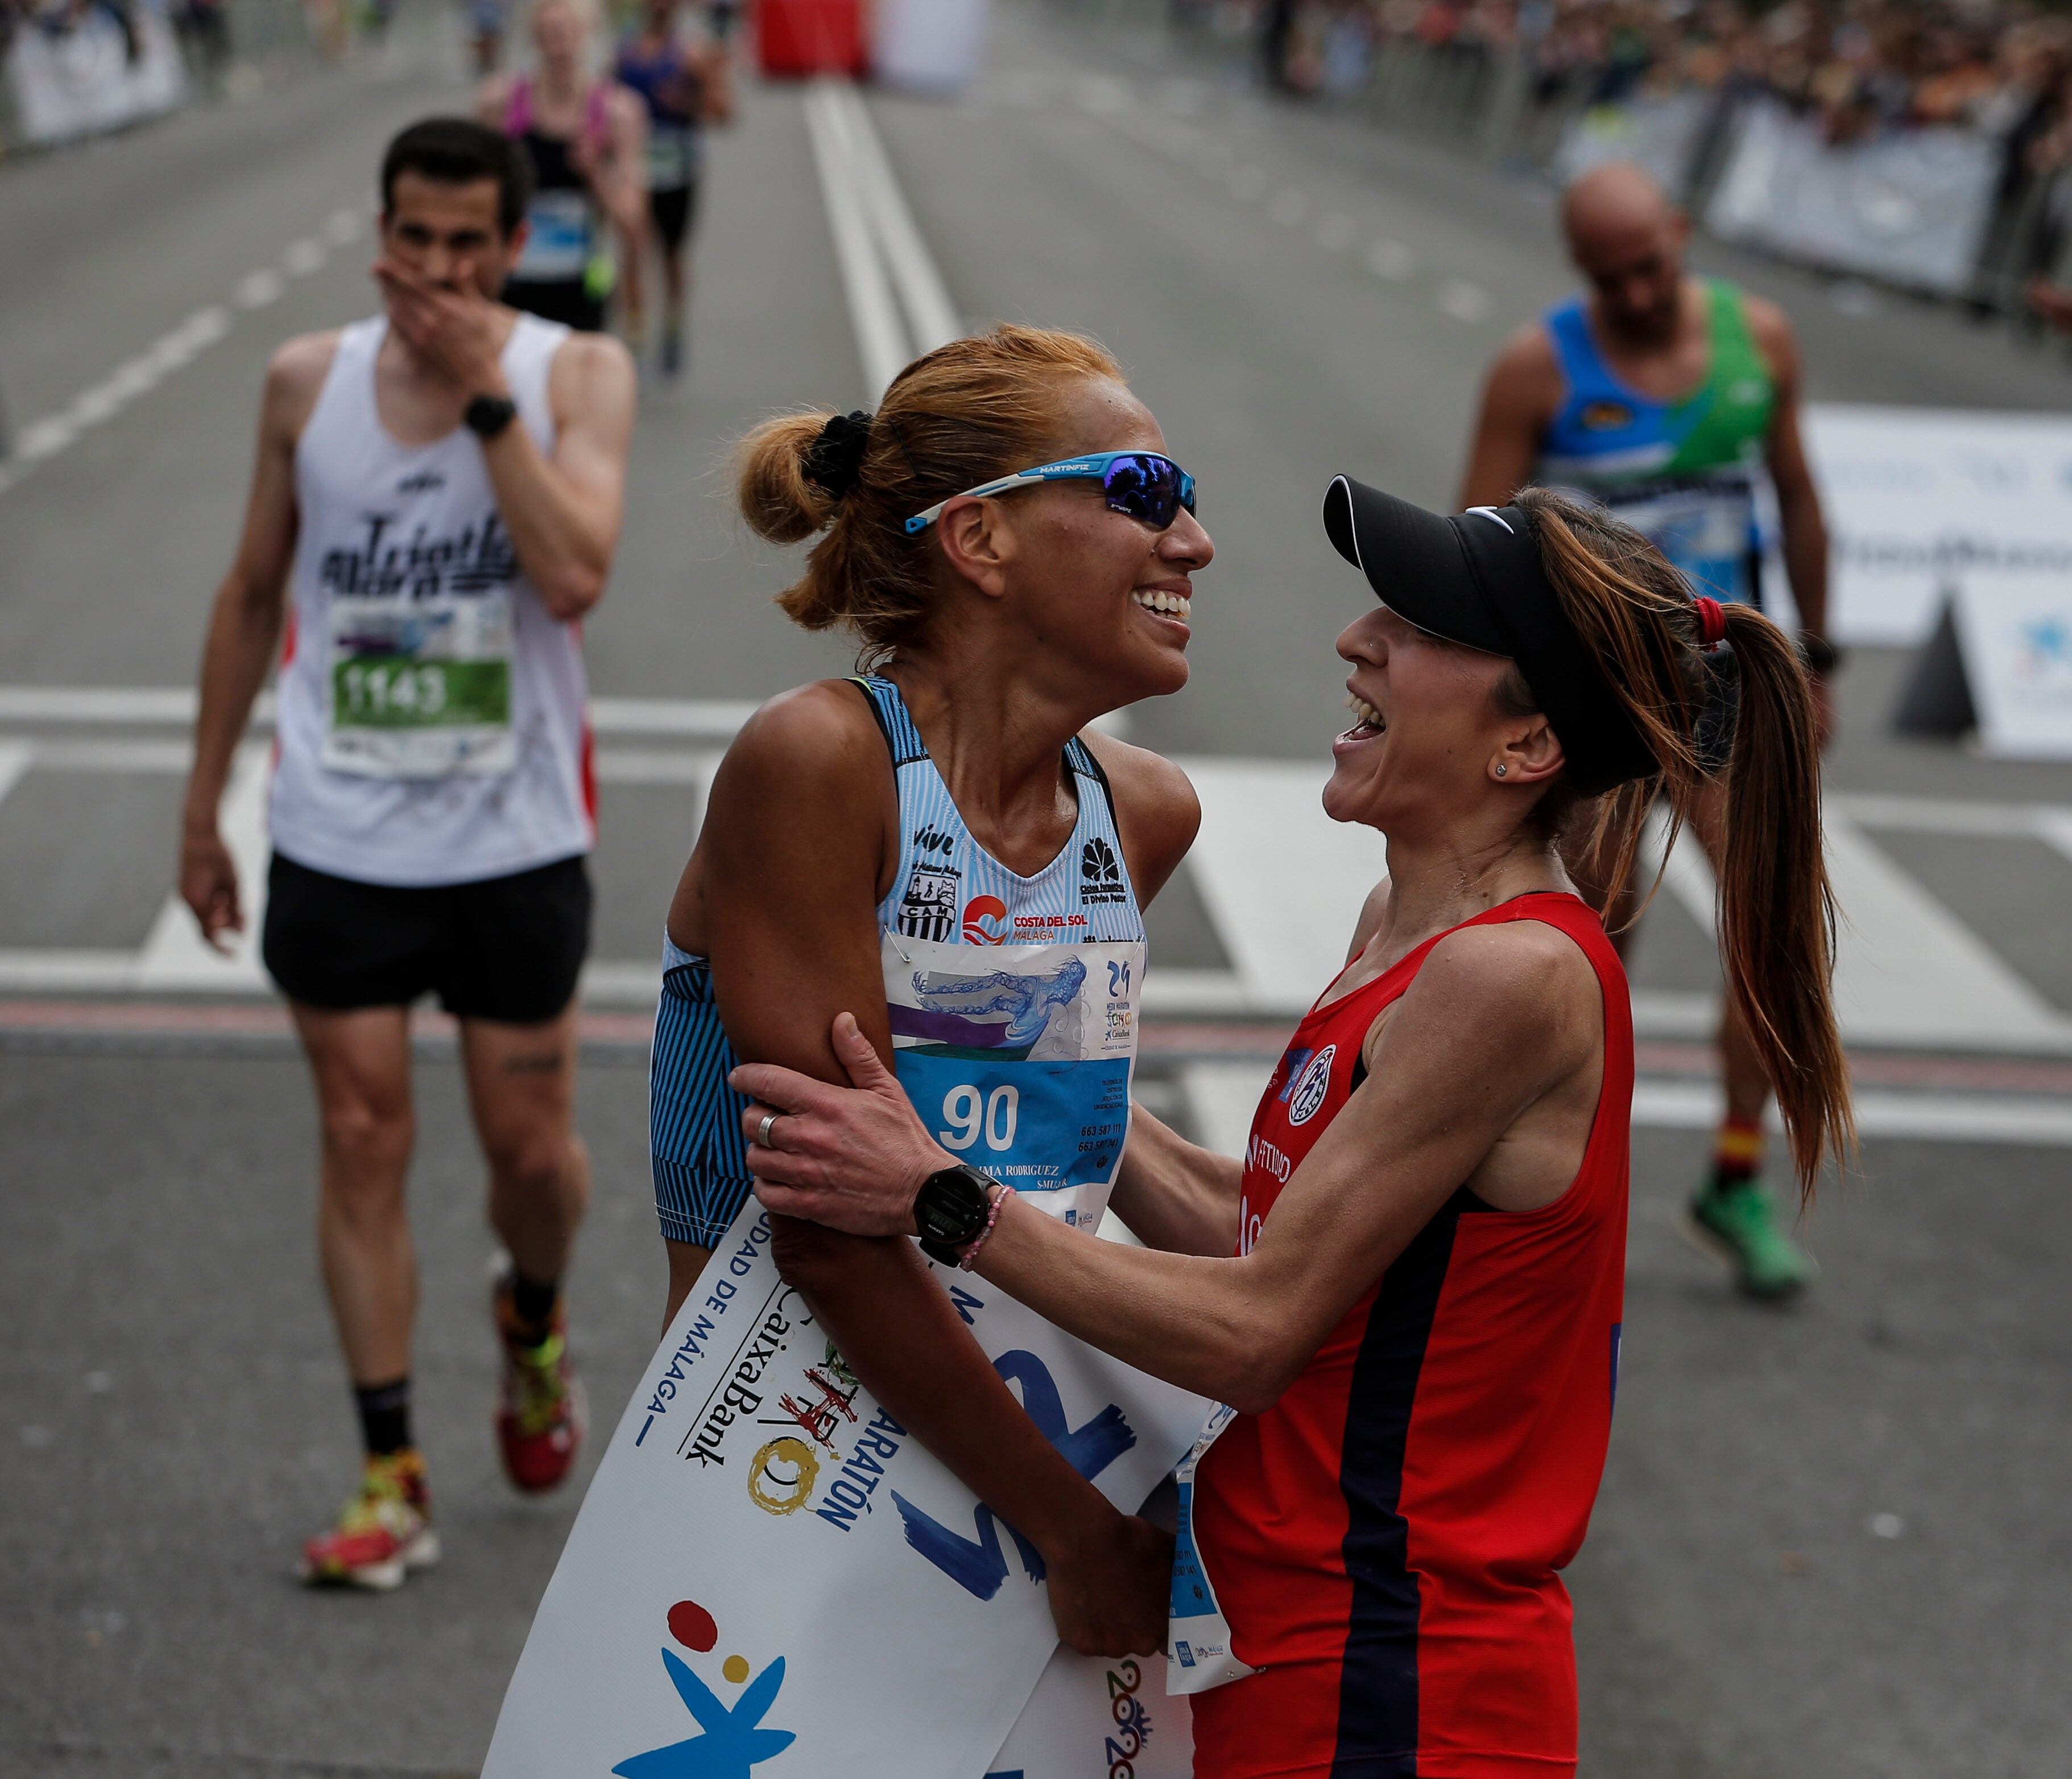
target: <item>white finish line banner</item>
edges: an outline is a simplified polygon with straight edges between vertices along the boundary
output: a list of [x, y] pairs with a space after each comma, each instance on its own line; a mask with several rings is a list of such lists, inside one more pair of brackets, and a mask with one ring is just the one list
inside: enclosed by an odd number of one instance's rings
[[1831, 628], [1841, 640], [1909, 645], [1927, 639], [1947, 598], [1975, 574], [2055, 588], [2072, 582], [2072, 419], [2030, 414], [1812, 404], [1806, 410], [1807, 441], [1833, 543]]
[[[770, 1258], [768, 1217], [750, 1200], [649, 1364], [591, 1485], [509, 1686], [483, 1779], [758, 1779], [840, 1773], [846, 1779], [967, 1779], [1019, 1772], [1025, 1779], [1161, 1779], [1190, 1770], [1187, 1703], [1166, 1697], [1163, 1657], [1108, 1663], [1059, 1649], [1038, 1554], [1000, 1522], [862, 1390]], [[1120, 1509], [1134, 1512], [1196, 1438], [1209, 1405], [1086, 1348], [983, 1280], [937, 1268], [966, 1324], [1051, 1442]]]

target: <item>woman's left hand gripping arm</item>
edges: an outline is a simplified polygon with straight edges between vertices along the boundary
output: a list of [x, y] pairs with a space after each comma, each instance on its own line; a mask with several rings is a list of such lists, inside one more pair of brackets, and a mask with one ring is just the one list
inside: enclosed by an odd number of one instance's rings
[[[1235, 1258], [1155, 1252], [1092, 1239], [1005, 1194], [994, 1230], [977, 1252], [973, 1270], [1067, 1331], [1147, 1373], [1248, 1412], [1264, 1412], [1298, 1374], [1329, 1332], [1487, 1156], [1523, 1112], [1594, 1056], [1597, 1022], [1577, 1012], [1597, 992], [1587, 965], [1564, 937], [1543, 958], [1523, 957], [1515, 929], [1481, 928], [1454, 934], [1435, 948], [1412, 986], [1368, 1036], [1369, 1075], [1291, 1176], [1249, 1252]], [[914, 1195], [927, 1176], [955, 1160], [934, 1143], [875, 1052], [845, 1015], [836, 1022], [833, 1048], [855, 1085], [847, 1091], [781, 1069], [746, 1065], [733, 1078], [753, 1102], [745, 1121], [752, 1138], [767, 1113], [779, 1112], [775, 1148], [750, 1147], [759, 1199], [771, 1211], [876, 1237], [914, 1232]]]

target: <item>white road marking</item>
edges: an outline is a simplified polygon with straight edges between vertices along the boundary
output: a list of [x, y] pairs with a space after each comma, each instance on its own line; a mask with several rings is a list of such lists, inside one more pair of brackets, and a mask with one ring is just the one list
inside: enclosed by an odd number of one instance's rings
[[27, 744], [33, 755], [33, 764], [38, 770], [102, 772], [127, 775], [185, 775], [191, 768], [193, 755], [192, 743], [186, 739], [125, 739], [111, 740], [40, 740]]
[[241, 309], [253, 310], [269, 305], [284, 294], [286, 286], [280, 273], [270, 267], [253, 271], [240, 280], [233, 293], [233, 299]]
[[24, 427], [16, 441], [14, 455], [23, 463], [35, 463], [65, 449], [73, 440], [78, 429], [68, 414], [44, 418]]
[[1473, 323], [1487, 320], [1493, 311], [1494, 303], [1490, 294], [1474, 283], [1454, 278], [1441, 284], [1435, 298], [1441, 311], [1459, 321]]
[[911, 358], [895, 307], [891, 284], [878, 254], [845, 150], [845, 137], [829, 82], [817, 81], [810, 85], [804, 97], [804, 114], [858, 349], [867, 402], [872, 405]]
[[[197, 712], [198, 694], [191, 687], [84, 687], [53, 686], [0, 686], [0, 721], [102, 725], [192, 725]], [[598, 698], [591, 704], [592, 728], [599, 734], [672, 735], [729, 739], [758, 707], [756, 701]], [[274, 713], [274, 693], [263, 691], [254, 706], [253, 721], [270, 725]]]
[[[1868, 1090], [1853, 1096], [1858, 1128], [1864, 1136], [2072, 1147], [2072, 1102], [2061, 1097]], [[1271, 1065], [1256, 1062], [1191, 1064], [1181, 1071], [1182, 1089], [1202, 1145], [1219, 1154], [1243, 1158], [1252, 1118], [1269, 1077]], [[1725, 1102], [1717, 1083], [1644, 1078], [1635, 1083], [1631, 1122], [1637, 1127], [1710, 1130], [1717, 1125]]]
[[[1965, 802], [1876, 793], [1836, 793], [1827, 799], [1829, 853], [1844, 914], [1836, 989], [1845, 1036], [1852, 1043], [2050, 1054], [2072, 1053], [2072, 1024], [1864, 834], [1867, 827], [2036, 838], [2072, 858], [2072, 805]], [[1183, 761], [1204, 806], [1201, 834], [1188, 864], [1231, 967], [1223, 970], [1153, 969], [1145, 991], [1153, 1015], [1299, 1015], [1337, 971], [1360, 903], [1383, 868], [1379, 841], [1366, 830], [1330, 823], [1317, 806], [1328, 764], [1198, 758]], [[0, 735], [0, 798], [30, 770], [183, 775], [191, 761], [189, 739], [148, 731], [192, 724], [196, 699], [191, 688], [0, 686], [0, 721], [60, 727], [60, 735]], [[599, 746], [597, 776], [607, 785], [684, 786], [693, 830], [724, 743], [757, 707], [751, 701], [599, 698], [592, 706], [594, 731], [637, 744]], [[1717, 1024], [1716, 995], [1640, 990], [1633, 997], [1636, 1031], [1644, 1036], [1704, 1039]], [[0, 953], [0, 989], [16, 990], [116, 978], [101, 953]], [[225, 966], [183, 938], [169, 904], [149, 941], [154, 984], [175, 978], [226, 986]], [[1665, 875], [1665, 888], [1708, 932], [1713, 924], [1714, 885], [1702, 855], [1687, 834]], [[225, 822], [251, 821], [240, 843], [264, 863], [264, 796], [261, 778], [240, 777]], [[121, 982], [135, 987], [145, 979], [138, 955], [129, 956]], [[266, 743], [252, 740], [240, 760], [263, 760]], [[272, 720], [270, 692], [256, 714], [261, 726]], [[247, 986], [262, 986], [248, 965]], [[255, 863], [247, 884], [261, 887]]]
[[360, 210], [350, 207], [341, 207], [331, 212], [325, 222], [325, 236], [334, 246], [343, 247], [359, 239], [365, 227], [365, 219]]
[[660, 929], [658, 926], [655, 957], [652, 962], [619, 961], [593, 961], [583, 966], [579, 991], [585, 1004], [652, 1007], [659, 995], [661, 972]]
[[0, 740], [0, 802], [3, 802], [31, 767], [35, 754], [35, 746], [28, 743], [10, 739]]
[[268, 859], [267, 804], [270, 779], [270, 747], [263, 742], [248, 742], [241, 745], [219, 813], [220, 830], [236, 866], [245, 923], [244, 932], [224, 935], [228, 955], [217, 953], [203, 941], [195, 916], [176, 892], [169, 894], [135, 962], [135, 986], [146, 992], [191, 991], [240, 992], [266, 988], [257, 943], [264, 920]]
[[1202, 826], [1189, 863], [1226, 954], [1232, 959], [1242, 995], [1236, 1010], [1283, 1015], [1301, 1012], [1342, 965], [1346, 945], [1363, 901], [1385, 869], [1382, 842], [1371, 830], [1326, 821], [1318, 805], [1330, 765], [1196, 758], [1181, 762], [1195, 786], [1202, 807]]
[[2072, 860], [2072, 809], [2055, 809], [2039, 806], [2036, 814], [2036, 836], [2069, 860]]
[[1396, 241], [1385, 239], [1372, 243], [1366, 255], [1367, 266], [1377, 275], [1394, 282], [1403, 282], [1414, 274], [1417, 266], [1416, 257], [1406, 247]]
[[1835, 982], [1837, 1013], [1844, 1032], [1868, 1041], [2029, 1050], [2072, 1049], [2072, 1026], [1975, 934], [1869, 841], [1851, 817], [1838, 810], [1827, 813], [1824, 823], [1830, 874], [1842, 915]]
[[123, 950], [86, 950], [35, 948], [0, 951], [0, 991], [18, 994], [69, 992], [121, 992], [137, 988], [139, 952]]
[[962, 336], [965, 331], [895, 176], [862, 97], [853, 84], [840, 83], [830, 85], [831, 113], [845, 137], [857, 195], [861, 198], [906, 317], [909, 339], [916, 356]]
[[[0, 496], [18, 485], [33, 466], [67, 449], [88, 427], [104, 422], [228, 334], [232, 318], [228, 307], [212, 304], [197, 311], [140, 355], [74, 397], [64, 410], [31, 422], [21, 430], [12, 455], [0, 467]], [[279, 270], [265, 267], [244, 275], [233, 287], [231, 300], [240, 311], [257, 311], [277, 299], [286, 286]], [[331, 251], [323, 239], [313, 237], [298, 240], [283, 252], [282, 263], [291, 274], [308, 276], [323, 266]], [[343, 206], [331, 213], [324, 227], [330, 241], [342, 245], [356, 237], [363, 224], [360, 212]]]

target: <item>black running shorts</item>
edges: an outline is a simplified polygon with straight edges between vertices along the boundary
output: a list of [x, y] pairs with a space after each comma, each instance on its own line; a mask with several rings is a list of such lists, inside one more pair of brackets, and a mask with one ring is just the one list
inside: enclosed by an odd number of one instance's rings
[[650, 191], [650, 210], [658, 237], [667, 251], [675, 253], [689, 235], [696, 216], [697, 187], [695, 181], [672, 189]]
[[420, 887], [369, 884], [317, 871], [276, 854], [272, 861], [262, 938], [263, 962], [283, 993], [296, 1002], [331, 1011], [409, 1004], [429, 992], [456, 1016], [528, 1025], [553, 1019], [570, 1003], [589, 942], [592, 893], [585, 861], [580, 855], [512, 875], [458, 884]]

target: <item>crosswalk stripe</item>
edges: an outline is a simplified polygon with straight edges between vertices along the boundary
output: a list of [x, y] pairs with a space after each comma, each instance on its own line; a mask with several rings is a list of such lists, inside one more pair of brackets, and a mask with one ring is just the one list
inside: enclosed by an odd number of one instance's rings
[[[192, 725], [198, 710], [198, 695], [191, 687], [92, 687], [51, 686], [0, 686], [0, 722], [108, 725]], [[720, 740], [730, 739], [758, 706], [756, 701], [598, 697], [590, 703], [591, 727], [598, 734], [672, 735]], [[273, 694], [268, 690], [256, 700], [252, 720], [261, 727], [271, 726], [274, 714]]]
[[34, 760], [35, 750], [30, 743], [11, 740], [0, 740], [0, 801], [3, 801], [29, 769]]
[[[1329, 765], [1196, 757], [1180, 761], [1199, 795], [1203, 816], [1190, 865], [1226, 955], [1233, 962], [1242, 1011], [1288, 1015], [1303, 1011], [1344, 962], [1346, 946], [1364, 898], [1386, 870], [1383, 842], [1372, 830], [1327, 821], [1318, 806]], [[1149, 980], [1155, 986], [1160, 975], [1154, 963]]]
[[223, 935], [228, 954], [214, 950], [203, 940], [193, 915], [176, 892], [168, 894], [136, 959], [136, 985], [145, 991], [252, 992], [268, 986], [259, 955], [259, 937], [264, 920], [269, 852], [267, 805], [270, 776], [269, 748], [265, 743], [248, 741], [240, 747], [220, 811], [220, 830], [236, 866], [245, 920], [244, 932]]
[[[1827, 797], [1828, 852], [1844, 916], [1836, 990], [1845, 1037], [1851, 1044], [2072, 1054], [2072, 1023], [1869, 838], [1871, 829], [2035, 840], [2072, 860], [2072, 806], [1840, 792]], [[1182, 760], [1202, 797], [1203, 823], [1188, 867], [1231, 968], [1153, 970], [1145, 988], [1153, 1015], [1295, 1017], [1338, 971], [1363, 899], [1386, 867], [1382, 842], [1371, 830], [1329, 822], [1318, 806], [1329, 763], [1198, 757]], [[64, 987], [246, 995], [266, 990], [249, 937], [226, 961], [201, 944], [184, 907], [169, 896], [138, 952], [0, 950], [0, 991], [22, 993]], [[683, 787], [695, 817], [721, 756], [709, 743], [728, 737], [755, 707], [747, 701], [598, 699], [597, 729], [673, 745], [600, 746], [597, 775], [604, 784]], [[0, 736], [0, 802], [33, 770], [127, 773], [184, 773], [191, 756], [186, 738], [101, 735]], [[0, 686], [0, 720], [143, 726], [191, 719], [194, 694], [188, 689]], [[264, 892], [265, 741], [248, 742], [225, 812], [257, 929]], [[1636, 1031], [1652, 1037], [1705, 1037], [1717, 1021], [1716, 995], [1641, 989], [1634, 996]], [[1715, 888], [1702, 854], [1687, 834], [1665, 874], [1665, 891], [1710, 929]], [[645, 1004], [654, 991], [649, 960], [597, 960], [586, 991], [609, 1003]]]
[[2072, 1050], [2072, 1027], [1962, 922], [1873, 844], [1850, 817], [1836, 810], [1823, 822], [1829, 867], [1841, 914], [1835, 982], [1836, 1011], [1846, 1036], [1860, 1042], [2033, 1050]]
[[[1326, 822], [1318, 805], [1329, 765], [1198, 759], [1182, 761], [1202, 799], [1203, 822], [1190, 865], [1234, 970], [1235, 1011], [1299, 1014], [1340, 968], [1361, 901], [1385, 867], [1379, 841], [1370, 830]], [[1933, 1045], [2057, 1053], [2072, 1051], [2072, 1025], [1966, 926], [1875, 846], [1841, 805], [1827, 813], [1827, 854], [1843, 918], [1836, 959], [1836, 1000], [1845, 1038], [1858, 1044]], [[1714, 923], [1715, 883], [1701, 853], [1687, 831], [1664, 872], [1664, 886], [1708, 932]], [[1161, 1008], [1155, 963], [1146, 990], [1153, 1011], [1181, 1011], [1179, 1002]], [[1188, 1011], [1211, 1011], [1211, 996], [1199, 986], [1185, 998]], [[1679, 1002], [1675, 1017], [1688, 1022], [1696, 1006]], [[2027, 807], [2028, 833], [2041, 834], [2037, 811]]]
[[[1853, 1096], [1859, 1131], [1864, 1136], [2072, 1147], [2072, 1101], [2062, 1097], [1950, 1093], [1898, 1092], [1873, 1089]], [[1181, 1070], [1182, 1086], [1198, 1141], [1216, 1153], [1243, 1158], [1253, 1113], [1268, 1080], [1268, 1065], [1253, 1063], [1196, 1063]], [[1635, 1084], [1632, 1122], [1637, 1128], [1713, 1129], [1723, 1113], [1723, 1092], [1716, 1082], [1642, 1079]]]

